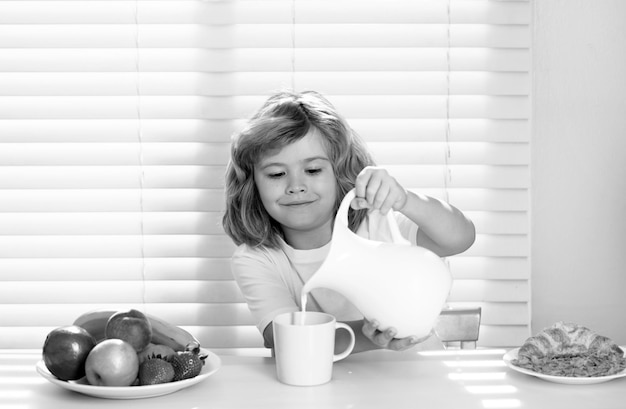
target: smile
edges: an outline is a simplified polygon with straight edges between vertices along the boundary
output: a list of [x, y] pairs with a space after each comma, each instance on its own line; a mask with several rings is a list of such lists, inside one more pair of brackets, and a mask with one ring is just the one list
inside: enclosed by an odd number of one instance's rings
[[284, 204], [283, 205], [283, 206], [290, 207], [303, 207], [309, 205], [313, 203], [313, 201], [295, 201], [297, 202], [292, 202]]

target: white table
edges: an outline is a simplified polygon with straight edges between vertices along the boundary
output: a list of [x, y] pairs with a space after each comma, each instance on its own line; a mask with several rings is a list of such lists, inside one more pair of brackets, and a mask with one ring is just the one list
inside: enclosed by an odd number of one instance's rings
[[276, 380], [273, 358], [221, 355], [222, 367], [206, 381], [166, 396], [134, 400], [115, 400], [95, 398], [68, 391], [47, 381], [35, 371], [35, 364], [40, 358], [40, 350], [0, 350], [0, 409], [132, 408], [136, 409], [253, 408], [313, 408], [317, 409], [336, 408], [418, 408], [422, 409], [523, 408], [576, 408], [626, 409], [626, 377], [595, 385], [568, 385], [552, 383], [511, 370], [501, 361], [505, 350], [465, 350], [426, 352], [409, 352], [373, 351], [355, 355], [335, 364], [333, 379], [329, 384], [313, 387], [295, 387], [282, 384]]

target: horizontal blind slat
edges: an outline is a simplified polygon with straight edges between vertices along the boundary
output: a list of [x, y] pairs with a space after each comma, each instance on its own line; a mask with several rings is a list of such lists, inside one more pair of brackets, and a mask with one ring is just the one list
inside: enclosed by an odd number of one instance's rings
[[[102, 142], [113, 143], [138, 141], [139, 125], [137, 119], [37, 119], [0, 119], [0, 141], [8, 143], [60, 142], [69, 143], [89, 143]], [[182, 119], [141, 119], [141, 138], [145, 143], [160, 142], [210, 142], [225, 143], [230, 141], [230, 136], [244, 126], [244, 119], [220, 120]], [[444, 141], [447, 123], [445, 118], [436, 119], [428, 118], [351, 118], [350, 123], [352, 128], [368, 142], [389, 142], [389, 135], [393, 135], [395, 142]], [[529, 142], [529, 121], [525, 119], [512, 119], [456, 118], [449, 121], [450, 129], [449, 141], [490, 142]]]
[[100, 281], [104, 280], [120, 282], [138, 280], [204, 280], [208, 281], [233, 280], [230, 268], [230, 256], [224, 257], [180, 257], [174, 258], [156, 257], [116, 258], [112, 257], [98, 258], [0, 258], [0, 281]]
[[[495, 188], [491, 189], [485, 188], [470, 187], [459, 189], [448, 189], [447, 195], [450, 202], [467, 211], [481, 210], [490, 211], [523, 211], [529, 209], [529, 194], [527, 189], [523, 187], [517, 188], [509, 188], [501, 189]], [[445, 193], [439, 194], [431, 193], [434, 196], [441, 199], [446, 197]], [[425, 189], [429, 194], [431, 190]]]
[[[223, 187], [223, 177], [226, 166], [200, 166], [179, 166], [13, 166], [0, 167], [0, 189], [42, 189], [46, 188], [61, 189], [89, 188], [116, 189], [122, 188], [129, 189], [142, 187], [148, 189], [177, 188], [219, 189]], [[527, 188], [529, 171], [528, 166], [450, 165], [446, 169], [445, 165], [395, 165], [391, 164], [387, 166], [401, 184], [410, 187], [437, 188], [445, 184], [444, 178], [450, 176], [449, 188]]]
[[0, 169], [0, 189], [8, 188], [37, 189], [71, 189], [75, 188], [128, 189], [194, 188], [203, 189], [217, 189], [223, 187], [223, 177], [226, 166], [194, 166], [190, 165], [178, 166], [80, 166], [5, 166]]
[[445, 71], [448, 67], [447, 55], [450, 54], [450, 71], [503, 71], [526, 72], [530, 70], [531, 55], [528, 49], [506, 49], [477, 47], [450, 49], [440, 47], [418, 48], [313, 48], [292, 50], [275, 48], [235, 49], [198, 49], [188, 48], [118, 49], [112, 48], [94, 49], [87, 47], [79, 49], [60, 48], [56, 49], [35, 48], [31, 49], [17, 48], [0, 50], [0, 72], [49, 72], [78, 71], [93, 72], [114, 71], [129, 72], [142, 71], [162, 72], [166, 71], [233, 72], [293, 72], [308, 71], [340, 72], [351, 71]]
[[528, 236], [524, 234], [517, 235], [509, 234], [504, 235], [500, 234], [477, 234], [474, 245], [467, 250], [462, 254], [466, 256], [477, 257], [528, 257], [530, 253], [529, 249]]
[[413, 166], [389, 165], [386, 166], [403, 186], [416, 186], [430, 188], [441, 186], [445, 184], [444, 177], [449, 177], [448, 187], [453, 188], [528, 188], [528, 166], [496, 166], [462, 165], [450, 165], [442, 171], [442, 167], [433, 165]]
[[413, 164], [417, 163], [426, 165], [441, 163], [441, 158], [448, 155], [448, 165], [473, 165], [477, 164], [500, 165], [529, 165], [530, 159], [529, 144], [515, 143], [452, 142], [439, 142], [370, 142], [368, 145], [377, 163], [388, 165]]
[[[299, 12], [299, 23], [408, 23], [422, 24], [447, 22], [446, 4], [438, 1], [398, 1], [382, 0], [354, 1], [318, 0], [314, 2], [297, 0], [293, 4], [278, 0], [262, 0], [227, 2], [216, 2], [176, 0], [172, 1], [140, 1], [135, 5], [129, 1], [56, 1], [52, 4], [48, 1], [0, 1], [0, 24], [67, 24], [88, 22], [93, 24], [134, 23], [136, 10], [140, 22], [146, 24], [170, 23], [174, 24], [191, 24], [280, 23], [289, 24], [292, 20], [292, 6]], [[451, 5], [451, 22], [457, 23], [526, 24], [530, 22], [530, 8], [528, 2], [518, 2], [511, 4], [491, 4], [475, 1], [470, 3], [453, 1]], [[379, 12], [383, 7], [386, 12], [381, 16]]]
[[[77, 317], [86, 312], [97, 309], [120, 310], [128, 308], [134, 308], [146, 313], [153, 315], [178, 326], [240, 326], [254, 325], [250, 311], [245, 303], [169, 303], [163, 304], [153, 303], [149, 305], [139, 304], [108, 304], [0, 304], [0, 325], [18, 327], [54, 325], [59, 326], [72, 324]], [[19, 308], [20, 314], [11, 314]]]
[[150, 304], [159, 303], [243, 303], [244, 299], [237, 285], [233, 280], [222, 281], [168, 280], [166, 281], [124, 281], [123, 285], [114, 281], [73, 281], [69, 282], [55, 281], [24, 281], [4, 282], [0, 289], [0, 298], [4, 304], [59, 304], [118, 303]]
[[[185, 234], [198, 235], [204, 234], [213, 235], [224, 233], [221, 223], [223, 212], [131, 212], [101, 213], [92, 212], [88, 213], [0, 213], [0, 236], [39, 235], [138, 235], [142, 234], [153, 235], [163, 234], [168, 235]], [[528, 234], [528, 216], [526, 212], [473, 212], [469, 211], [465, 214], [474, 222], [478, 233], [501, 234]]]
[[[0, 101], [0, 119], [49, 119], [58, 118], [83, 119], [96, 118], [129, 119], [138, 117], [150, 119], [184, 119], [193, 118], [216, 119], [231, 119], [248, 117], [256, 106], [262, 105], [264, 97], [254, 96], [243, 96], [230, 98], [220, 97], [178, 96], [142, 96], [141, 101], [135, 96], [19, 96], [11, 97], [1, 96]], [[520, 119], [528, 117], [530, 108], [529, 96], [495, 96], [461, 95], [451, 96], [449, 100], [449, 112], [445, 96], [381, 95], [345, 96], [331, 96], [337, 108], [344, 113], [347, 119], [368, 117], [389, 118], [446, 118], [447, 113], [453, 118]]]
[[76, 213], [72, 213], [0, 213], [0, 235], [136, 235], [158, 235], [163, 234], [167, 235], [184, 234], [198, 235], [205, 234], [209, 235], [224, 234], [221, 224], [222, 212], [154, 212]]
[[[294, 76], [291, 72], [200, 73], [196, 72], [143, 72], [139, 74], [132, 72], [104, 72], [92, 73], [32, 72], [28, 73], [0, 72], [0, 95], [29, 96], [136, 95], [138, 88], [141, 95], [190, 95], [215, 96], [265, 95], [269, 84], [275, 84], [276, 88], [289, 84]], [[394, 95], [449, 95], [528, 95], [530, 88], [530, 78], [528, 73], [505, 72], [454, 72], [449, 74], [450, 87], [447, 83], [448, 75], [445, 71], [419, 72], [387, 71], [358, 72], [299, 72], [296, 76], [297, 83], [302, 88], [323, 90], [325, 94], [364, 95], [371, 94]]]
[[[99, 212], [106, 211], [117, 212], [140, 211], [142, 202], [144, 211], [224, 211], [223, 191], [219, 189], [186, 189], [178, 188], [173, 192], [169, 189], [102, 189], [86, 188], [84, 189], [0, 189], [0, 212]], [[446, 190], [440, 187], [430, 188], [419, 187], [409, 189], [441, 199], [448, 197], [449, 201], [468, 211], [526, 211], [529, 207], [529, 194], [524, 188], [512, 189], [450, 188]]]
[[115, 212], [142, 211], [150, 212], [173, 211], [222, 211], [224, 207], [224, 194], [222, 188], [210, 189], [191, 189], [177, 188], [174, 192], [170, 189], [99, 189], [87, 186], [83, 189], [55, 189], [51, 188], [37, 189], [0, 189], [0, 212], [100, 212], [104, 211]]
[[529, 234], [529, 230], [528, 221], [529, 217], [528, 212], [524, 211], [516, 212], [492, 212], [482, 211], [478, 212], [472, 211], [466, 211], [465, 214], [472, 220], [476, 227], [476, 232], [483, 234], [510, 234], [514, 235], [523, 234]]
[[235, 248], [232, 242], [226, 235], [169, 235], [123, 236], [119, 235], [97, 236], [0, 236], [0, 258], [109, 258], [172, 257], [230, 257]]
[[[351, 118], [350, 123], [353, 129], [357, 131], [367, 142], [388, 141], [390, 135], [394, 135], [394, 141], [445, 141], [445, 130], [448, 121], [444, 119], [382, 118]], [[450, 130], [449, 141], [521, 142], [528, 141], [529, 122], [524, 119], [514, 119], [498, 120], [479, 118], [454, 118], [449, 121]]]
[[[98, 236], [56, 236], [0, 236], [0, 258], [100, 258], [104, 257], [123, 258], [149, 257], [229, 257], [234, 250], [234, 245], [226, 235], [178, 235], [122, 236], [118, 235]], [[510, 256], [514, 257], [529, 256], [527, 235], [478, 234], [474, 245], [463, 254], [474, 256]]]
[[[230, 151], [230, 143], [192, 143], [188, 142], [166, 143], [137, 143], [3, 143], [0, 152], [0, 165], [46, 166], [55, 165], [141, 165], [227, 165]], [[477, 164], [502, 165], [528, 165], [530, 161], [529, 145], [525, 143], [446, 142], [369, 142], [369, 147], [374, 158], [379, 164], [410, 164], [433, 165], [441, 163], [441, 158], [448, 154], [448, 164], [472, 165]]]
[[85, 143], [100, 142], [114, 143], [119, 142], [137, 142], [139, 138], [139, 131], [141, 128], [141, 139], [145, 142], [210, 142], [225, 143], [230, 141], [231, 134], [243, 127], [244, 119], [222, 120], [180, 119], [142, 119], [140, 125], [137, 118], [131, 119], [0, 119], [0, 141], [9, 143], [56, 142], [70, 143], [75, 142]]
[[520, 256], [516, 257], [507, 255], [497, 257], [483, 256], [469, 256], [465, 253], [456, 257], [451, 257], [446, 260], [453, 274], [454, 279], [463, 279], [508, 280], [527, 280], [530, 276], [530, 264], [528, 259], [524, 256]]
[[109, 24], [93, 25], [77, 24], [65, 25], [43, 24], [0, 24], [0, 47], [37, 48], [134, 48], [138, 45], [143, 48], [159, 47], [174, 48], [219, 48], [223, 49], [238, 48], [292, 48], [294, 34], [297, 48], [389, 47], [448, 47], [448, 27], [450, 31], [450, 47], [526, 48], [530, 46], [529, 25], [490, 25], [464, 24], [460, 25], [434, 24], [423, 25], [409, 24], [295, 24], [243, 24], [221, 25], [187, 24], [153, 24], [136, 26], [132, 24]]
[[502, 302], [529, 302], [529, 297], [528, 284], [527, 280], [469, 280], [457, 279], [453, 281], [452, 289], [448, 298], [449, 302], [469, 301]]
[[[203, 258], [181, 257], [175, 259], [151, 257], [149, 258], [80, 258], [76, 259], [60, 258], [0, 258], [0, 281], [35, 281], [40, 280], [77, 281], [97, 281], [105, 279], [113, 281], [140, 280], [229, 280], [233, 279], [230, 269], [230, 258]], [[487, 257], [461, 255], [447, 259], [455, 279], [482, 279], [521, 280], [529, 278], [529, 261], [523, 257]]]
[[27, 144], [11, 143], [2, 144], [0, 152], [0, 166], [7, 165], [118, 165], [226, 165], [230, 151], [230, 144], [226, 143], [136, 143], [31, 143]]

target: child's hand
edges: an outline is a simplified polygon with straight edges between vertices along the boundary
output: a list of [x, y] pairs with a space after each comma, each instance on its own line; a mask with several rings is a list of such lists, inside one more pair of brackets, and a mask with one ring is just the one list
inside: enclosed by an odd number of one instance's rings
[[408, 349], [426, 340], [430, 335], [423, 338], [418, 338], [414, 336], [411, 336], [403, 338], [395, 338], [396, 332], [395, 328], [389, 328], [383, 331], [379, 329], [380, 324], [375, 320], [370, 321], [364, 318], [364, 323], [362, 330], [363, 334], [373, 343], [379, 347], [384, 349], [388, 349], [396, 351], [400, 351]]
[[384, 168], [368, 166], [360, 172], [355, 183], [355, 190], [356, 198], [352, 201], [351, 206], [354, 209], [360, 209], [367, 208], [372, 210], [377, 209], [385, 215], [390, 209], [401, 210], [407, 202], [407, 192]]

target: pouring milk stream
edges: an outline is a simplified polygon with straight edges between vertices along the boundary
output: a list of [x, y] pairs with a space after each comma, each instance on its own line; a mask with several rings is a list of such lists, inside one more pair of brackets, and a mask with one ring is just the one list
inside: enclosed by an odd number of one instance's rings
[[307, 294], [314, 288], [323, 287], [337, 291], [353, 303], [360, 311], [366, 319], [376, 319], [383, 329], [394, 327], [397, 331], [397, 338], [409, 336], [425, 337], [429, 335], [447, 299], [452, 283], [450, 271], [441, 258], [429, 250], [418, 246], [412, 246], [401, 234], [391, 210], [387, 216], [393, 243], [370, 240], [359, 236], [348, 229], [348, 210], [356, 192], [352, 189], [343, 199], [336, 216], [329, 255], [315, 274], [305, 284], [301, 292], [302, 310], [306, 309]]

